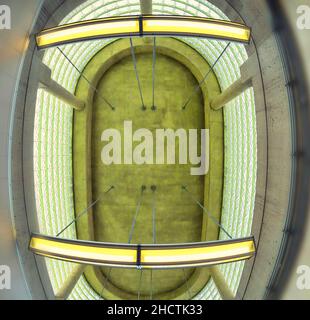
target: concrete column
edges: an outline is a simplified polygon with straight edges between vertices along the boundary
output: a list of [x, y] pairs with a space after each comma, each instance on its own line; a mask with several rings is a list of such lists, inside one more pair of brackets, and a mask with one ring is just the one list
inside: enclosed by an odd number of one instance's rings
[[148, 15], [152, 14], [152, 0], [140, 0], [140, 6], [142, 15]]
[[[141, 12], [142, 15], [151, 15], [152, 13], [152, 0], [140, 0], [140, 4]], [[152, 37], [143, 37], [143, 41], [148, 44], [152, 43], [151, 42]]]
[[47, 66], [42, 63], [41, 62], [39, 74], [39, 79], [40, 87], [62, 100], [77, 110], [82, 110], [85, 106], [85, 102], [79, 99], [74, 95], [68, 91], [51, 78], [51, 71]]
[[211, 101], [211, 108], [215, 110], [218, 110], [224, 107], [228, 102], [232, 100], [238, 96], [247, 89], [252, 86], [252, 80], [248, 78], [245, 81], [241, 78], [236, 81], [228, 88], [221, 93], [212, 100]]
[[219, 268], [216, 266], [214, 266], [209, 269], [210, 271], [211, 276], [215, 283], [223, 300], [232, 300], [236, 298], [227, 284], [223, 275]]
[[82, 264], [78, 264], [80, 265], [76, 265], [69, 277], [66, 280], [63, 284], [62, 286], [56, 294], [56, 296], [55, 296], [57, 300], [66, 300], [69, 296], [76, 284], [79, 279], [84, 272], [86, 267], [86, 265]]

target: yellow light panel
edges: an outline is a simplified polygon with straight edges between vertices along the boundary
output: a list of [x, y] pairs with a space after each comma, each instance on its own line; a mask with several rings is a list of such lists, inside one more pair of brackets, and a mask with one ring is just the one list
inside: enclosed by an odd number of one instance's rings
[[43, 48], [80, 41], [111, 37], [121, 37], [139, 34], [139, 22], [138, 18], [129, 19], [124, 17], [119, 19], [114, 18], [94, 20], [92, 21], [84, 21], [77, 23], [66, 25], [43, 31], [35, 37], [39, 48]]
[[145, 35], [194, 36], [208, 37], [232, 41], [249, 42], [250, 36], [250, 28], [244, 25], [228, 21], [194, 17], [184, 16], [125, 16], [121, 17], [117, 17], [92, 20], [78, 22], [44, 30], [36, 36], [38, 48], [45, 48], [79, 41], [83, 41], [102, 38], [116, 37], [141, 36]]
[[187, 248], [165, 249], [158, 250], [150, 249], [152, 250], [146, 249], [142, 250], [141, 257], [141, 265], [153, 267], [159, 267], [163, 265], [172, 265], [185, 266], [188, 264], [191, 266], [218, 264], [235, 261], [247, 259], [254, 255], [255, 251], [254, 239], [250, 238], [249, 239], [236, 241], [237, 240], [223, 242], [221, 241], [210, 243], [205, 243], [200, 246], [198, 246]]
[[32, 235], [29, 247], [32, 252], [43, 256], [67, 261], [97, 265], [124, 267], [133, 268], [137, 267], [148, 268], [164, 268], [195, 267], [218, 264], [248, 259], [252, 257], [255, 253], [255, 245], [253, 237], [240, 239], [222, 241], [181, 244], [179, 245], [165, 245], [161, 244], [155, 245], [139, 245], [116, 244], [75, 240], [62, 239], [40, 235]]
[[143, 22], [143, 34], [166, 35], [172, 35], [195, 36], [208, 37], [233, 41], [249, 42], [250, 36], [250, 29], [244, 25], [222, 20], [207, 19], [203, 18], [181, 17], [161, 17], [157, 18], [153, 17], [144, 17]]
[[29, 247], [34, 253], [45, 256], [62, 260], [99, 265], [109, 265], [136, 266], [136, 257], [137, 253], [136, 246], [122, 248], [122, 246], [110, 246], [103, 243], [99, 246], [99, 243], [74, 240], [66, 240], [50, 237], [36, 235], [31, 238]]

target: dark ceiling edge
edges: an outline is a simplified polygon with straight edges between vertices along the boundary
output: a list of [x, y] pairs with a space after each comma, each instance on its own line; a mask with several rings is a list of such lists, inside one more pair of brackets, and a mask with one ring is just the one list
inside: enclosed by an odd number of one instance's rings
[[292, 138], [295, 142], [292, 155], [295, 165], [292, 172], [291, 194], [290, 205], [284, 230], [281, 245], [275, 266], [265, 294], [265, 299], [280, 299], [285, 289], [291, 274], [295, 272], [293, 268], [302, 244], [306, 230], [306, 222], [308, 218], [308, 201], [310, 185], [310, 169], [309, 165], [310, 145], [309, 108], [310, 102], [306, 79], [302, 65], [293, 61], [301, 61], [300, 54], [291, 27], [287, 22], [287, 18], [279, 0], [266, 0], [273, 16], [273, 23], [274, 31], [277, 37], [279, 49], [282, 56], [282, 61], [287, 82], [287, 89], [291, 107], [292, 119]]
[[32, 197], [34, 200], [34, 195], [30, 185], [25, 183], [25, 169], [24, 164], [25, 156], [24, 152], [26, 148], [33, 149], [24, 145], [26, 119], [28, 92], [31, 68], [36, 49], [35, 47], [33, 33], [40, 29], [45, 25], [50, 13], [57, 9], [65, 0], [58, 0], [53, 2], [53, 5], [48, 5], [46, 0], [38, 6], [31, 26], [28, 32], [29, 42], [28, 48], [21, 58], [20, 67], [20, 72], [16, 80], [16, 96], [11, 117], [10, 129], [11, 135], [9, 157], [10, 177], [10, 192], [12, 196], [10, 200], [12, 204], [11, 211], [12, 219], [16, 228], [16, 243], [18, 254], [19, 265], [22, 270], [31, 298], [36, 300], [47, 299], [54, 299], [54, 294], [49, 279], [45, 264], [41, 259], [37, 259], [32, 253], [28, 251], [28, 242], [32, 230], [36, 228], [37, 222], [33, 218], [33, 214], [32, 210], [28, 208], [29, 202], [27, 198]]

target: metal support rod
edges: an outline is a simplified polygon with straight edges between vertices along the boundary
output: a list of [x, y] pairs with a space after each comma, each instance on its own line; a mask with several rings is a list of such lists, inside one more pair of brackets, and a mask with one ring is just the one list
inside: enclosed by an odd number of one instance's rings
[[[128, 243], [131, 243], [132, 238], [134, 229], [136, 222], [137, 217], [139, 212], [142, 200], [143, 194], [146, 188], [144, 185], [141, 188], [141, 192], [139, 201], [137, 207], [135, 215], [133, 219], [132, 225], [130, 233], [128, 240]], [[107, 275], [106, 280], [101, 292], [100, 296], [102, 297], [102, 294], [104, 290], [109, 279], [111, 273], [112, 267], [110, 267]], [[141, 270], [142, 272], [142, 269]]]
[[184, 268], [182, 269], [183, 273], [183, 279], [186, 285], [187, 289], [188, 296], [189, 300], [190, 300], [192, 296], [191, 293], [189, 286], [188, 281], [185, 274], [185, 270]]
[[[57, 233], [56, 237], [57, 237], [63, 233], [66, 230], [74, 223], [77, 221], [92, 208], [95, 204], [101, 200], [102, 195], [100, 195], [98, 199], [91, 203], [87, 208], [77, 215], [75, 219], [74, 219], [65, 227], [59, 232]], [[114, 189], [114, 186], [111, 186], [104, 194], [108, 193], [109, 192], [113, 189]]]
[[140, 81], [138, 72], [137, 68], [137, 64], [135, 52], [132, 40], [132, 38], [129, 38], [130, 42], [132, 58], [134, 66], [135, 73], [138, 85], [139, 93], [140, 93], [140, 97], [142, 105], [142, 110], [146, 110], [145, 104], [144, 103], [142, 91]]
[[140, 272], [139, 284], [138, 291], [138, 300], [140, 300], [141, 290], [142, 279], [143, 269], [141, 269]]
[[189, 193], [189, 194], [193, 200], [208, 216], [227, 236], [231, 239], [232, 239], [232, 237], [218, 221], [213, 215], [209, 213], [207, 209], [197, 200], [192, 197], [191, 193], [187, 190], [186, 186], [182, 186], [182, 189]]
[[145, 192], [146, 187], [143, 185], [141, 188], [141, 192], [140, 196], [136, 210], [135, 215], [133, 219], [131, 229], [130, 231], [128, 243], [130, 244], [132, 240], [134, 230], [136, 222], [140, 209], [142, 201], [144, 190]]
[[214, 68], [220, 59], [228, 48], [230, 44], [230, 42], [229, 42], [219, 56], [208, 71], [204, 77], [198, 84], [194, 89], [190, 96], [184, 105], [183, 104], [182, 110], [186, 110], [185, 109], [189, 103], [192, 99], [194, 95], [205, 81], [208, 77], [212, 70], [213, 72]]
[[109, 280], [112, 268], [110, 267], [107, 275], [105, 279], [104, 284], [102, 288], [99, 298], [101, 297], [102, 298], [103, 298], [102, 293], [103, 295], [103, 292], [106, 287], [107, 283]]
[[156, 186], [153, 185], [152, 187], [151, 185], [151, 189], [153, 193], [153, 199], [152, 216], [152, 228], [153, 240], [153, 244], [157, 243], [156, 242]]
[[152, 105], [151, 109], [154, 111], [156, 110], [155, 101], [155, 74], [156, 56], [156, 38], [154, 35], [153, 44], [153, 56], [152, 73]]
[[[157, 243], [156, 242], [156, 186], [152, 184], [151, 189], [153, 193], [153, 197], [152, 214], [152, 226], [153, 244]], [[150, 293], [150, 300], [154, 299], [153, 298], [153, 269], [151, 269], [150, 272], [150, 280], [151, 284]]]
[[57, 48], [71, 65], [75, 68], [80, 75], [89, 85], [98, 95], [105, 103], [109, 105], [110, 108], [114, 111], [115, 109], [109, 101], [104, 97], [100, 94], [96, 87], [95, 88], [92, 84], [85, 76], [74, 64], [64, 52], [58, 47]]

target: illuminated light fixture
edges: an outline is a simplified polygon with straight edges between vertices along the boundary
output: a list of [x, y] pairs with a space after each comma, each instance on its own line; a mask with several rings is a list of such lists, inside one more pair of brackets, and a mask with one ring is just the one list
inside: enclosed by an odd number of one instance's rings
[[197, 17], [183, 16], [143, 16], [143, 35], [152, 35], [183, 36], [202, 37], [213, 38], [232, 41], [244, 42], [249, 43], [251, 31], [250, 28], [242, 24], [232, 22], [224, 20], [220, 20]]
[[80, 240], [70, 240], [40, 235], [33, 235], [31, 238], [29, 248], [36, 254], [67, 261], [98, 265], [121, 266], [135, 267], [137, 259], [137, 249], [135, 245], [118, 245], [106, 243], [82, 241]]
[[108, 18], [84, 21], [60, 26], [50, 29], [44, 30], [36, 36], [36, 40], [38, 48], [44, 48], [76, 42], [104, 38], [115, 37], [138, 36], [140, 33], [139, 19], [136, 17], [125, 17]]
[[144, 268], [179, 267], [189, 267], [187, 266], [195, 267], [225, 263], [248, 259], [252, 257], [255, 253], [255, 247], [254, 238], [244, 238], [242, 239], [238, 239], [222, 241], [191, 243], [178, 245], [142, 246], [141, 255], [141, 264]]
[[230, 21], [188, 16], [153, 16], [126, 16], [83, 21], [44, 30], [36, 36], [37, 45], [39, 49], [81, 41], [104, 38], [119, 37], [148, 36], [148, 35], [161, 36], [184, 36], [213, 38], [231, 41], [235, 41], [248, 43], [250, 39], [250, 28], [242, 24], [231, 22]]
[[195, 267], [205, 266], [245, 260], [254, 256], [256, 250], [253, 237], [221, 241], [175, 244], [138, 245], [96, 242], [77, 240], [62, 239], [48, 236], [33, 234], [31, 238], [29, 248], [33, 253], [43, 256], [72, 262], [114, 267], [139, 268], [157, 268], [164, 269], [168, 268]]

